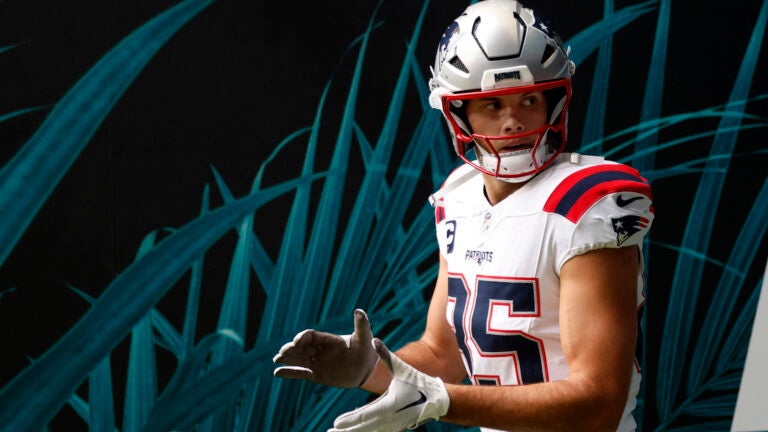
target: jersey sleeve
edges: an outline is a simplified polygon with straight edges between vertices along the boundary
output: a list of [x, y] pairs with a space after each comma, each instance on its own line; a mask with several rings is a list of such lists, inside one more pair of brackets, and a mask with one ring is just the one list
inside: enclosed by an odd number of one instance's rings
[[562, 265], [572, 257], [600, 248], [616, 248], [634, 245], [641, 245], [644, 237], [650, 229], [654, 216], [651, 189], [647, 181], [633, 168], [622, 164], [610, 163], [589, 167], [572, 174], [559, 184], [549, 198], [544, 210], [561, 216], [562, 231], [565, 235], [557, 237], [556, 268], [558, 272]]

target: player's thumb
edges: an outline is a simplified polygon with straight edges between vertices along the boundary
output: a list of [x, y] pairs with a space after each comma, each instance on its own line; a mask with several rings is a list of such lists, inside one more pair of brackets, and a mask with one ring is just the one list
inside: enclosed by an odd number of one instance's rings
[[390, 351], [384, 343], [384, 342], [377, 338], [373, 338], [373, 344], [380, 360], [384, 363], [388, 370], [392, 373], [394, 373], [392, 364], [394, 355]]
[[362, 344], [370, 344], [373, 337], [369, 320], [365, 311], [361, 309], [356, 309], [354, 312], [354, 335], [357, 340]]

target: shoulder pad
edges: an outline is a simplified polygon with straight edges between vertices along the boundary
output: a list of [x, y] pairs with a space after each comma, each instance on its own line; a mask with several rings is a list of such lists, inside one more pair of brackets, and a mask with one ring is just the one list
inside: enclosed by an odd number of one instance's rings
[[596, 202], [607, 195], [618, 192], [636, 192], [652, 199], [650, 187], [646, 179], [641, 176], [637, 170], [626, 165], [612, 163], [587, 167], [567, 176], [551, 193], [544, 206], [544, 211], [559, 214], [572, 222], [576, 223], [587, 210]]

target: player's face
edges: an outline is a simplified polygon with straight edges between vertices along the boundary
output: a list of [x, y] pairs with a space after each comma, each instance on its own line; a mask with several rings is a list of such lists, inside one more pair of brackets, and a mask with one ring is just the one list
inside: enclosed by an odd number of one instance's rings
[[[496, 136], [509, 136], [533, 131], [546, 125], [547, 121], [547, 103], [542, 90], [522, 93], [501, 95], [484, 98], [467, 99], [466, 112], [467, 118], [474, 134], [491, 137]], [[539, 134], [531, 134], [511, 139], [497, 140], [475, 139], [478, 143], [499, 154], [532, 148]]]

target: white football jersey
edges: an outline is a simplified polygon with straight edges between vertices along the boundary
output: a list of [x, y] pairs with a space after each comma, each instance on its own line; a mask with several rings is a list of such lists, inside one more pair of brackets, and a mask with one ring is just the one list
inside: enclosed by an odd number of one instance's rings
[[[446, 318], [455, 333], [470, 380], [474, 385], [516, 385], [567, 379], [568, 366], [560, 341], [559, 310], [559, 270], [571, 257], [600, 248], [614, 248], [635, 245], [642, 249], [643, 238], [651, 226], [653, 215], [650, 186], [633, 168], [597, 157], [562, 153], [556, 162], [497, 205], [491, 206], [485, 197], [482, 175], [471, 175], [472, 167], [465, 165], [454, 171], [443, 186], [443, 196], [435, 203], [436, 231], [441, 255], [447, 260], [449, 288]], [[634, 374], [620, 431], [633, 431], [636, 426], [632, 415], [640, 382], [640, 372], [637, 364], [628, 364]], [[636, 290], [638, 307], [644, 302], [642, 261]]]

